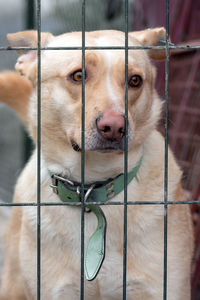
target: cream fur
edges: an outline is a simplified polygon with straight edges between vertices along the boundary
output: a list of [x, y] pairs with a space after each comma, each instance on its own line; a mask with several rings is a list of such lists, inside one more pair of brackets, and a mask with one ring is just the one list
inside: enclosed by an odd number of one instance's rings
[[[71, 139], [81, 146], [81, 86], [71, 81], [70, 74], [75, 71], [81, 69], [81, 51], [70, 51], [56, 50], [42, 52], [42, 82], [41, 87], [42, 121], [41, 202], [60, 202], [59, 198], [54, 194], [49, 186], [51, 182], [48, 170], [64, 175], [73, 180], [81, 181], [81, 153], [74, 151], [71, 145]], [[138, 74], [143, 77], [143, 86], [138, 89], [129, 89], [129, 137], [128, 170], [132, 169], [142, 154], [143, 158], [137, 177], [128, 186], [128, 201], [164, 201], [164, 139], [155, 129], [160, 114], [161, 106], [160, 100], [154, 88], [155, 71], [145, 50], [129, 51], [129, 77]], [[94, 123], [99, 114], [109, 109], [124, 112], [124, 51], [114, 50], [109, 53], [102, 50], [86, 51], [86, 89], [85, 93], [86, 105], [85, 140], [85, 181], [89, 183], [114, 177], [123, 172], [123, 150], [108, 153], [94, 150], [99, 145]], [[76, 300], [80, 298], [80, 241], [81, 209], [68, 206], [46, 206], [41, 208], [41, 299]], [[128, 205], [127, 300], [162, 300], [163, 288], [163, 249], [164, 235], [163, 231], [164, 209], [162, 205]], [[0, 293], [0, 300], [11, 300], [36, 299], [36, 243], [37, 207], [14, 207], [6, 233], [5, 246], [5, 260]], [[168, 300], [190, 300], [190, 269], [193, 250], [193, 233], [189, 208], [187, 205], [169, 205], [168, 213]], [[113, 300], [122, 299], [123, 233], [123, 206], [111, 206], [102, 206], [107, 222], [106, 258], [96, 279], [91, 282], [85, 282], [85, 300]], [[28, 105], [23, 115], [31, 135], [36, 142], [37, 112], [37, 104], [36, 78], [37, 64], [36, 57], [20, 53], [20, 73], [31, 80], [33, 86], [31, 98], [27, 92]], [[36, 168], [38, 159], [35, 151], [22, 173], [17, 183], [14, 198], [15, 203], [36, 202], [37, 196]], [[169, 148], [169, 181], [168, 192], [170, 201], [184, 200], [184, 195], [180, 185], [181, 173]], [[124, 34], [115, 30], [86, 33], [86, 45], [95, 46], [103, 40], [105, 45], [124, 45]], [[44, 40], [45, 46], [81, 46], [81, 33], [71, 33], [56, 37], [46, 34]], [[129, 45], [145, 44], [147, 39], [150, 45], [154, 45], [165, 34], [163, 29], [144, 31], [130, 34]], [[9, 41], [18, 45], [18, 35], [24, 45], [36, 43], [34, 32], [9, 35]], [[85, 244], [96, 227], [96, 218], [90, 213], [85, 215]], [[149, 52], [150, 57], [158, 59], [162, 58], [163, 54], [160, 50], [158, 54]], [[13, 73], [19, 81], [19, 86], [28, 80]], [[122, 192], [111, 201], [124, 201]], [[0, 89], [0, 101], [8, 102], [6, 96], [3, 97]], [[3, 73], [0, 77], [0, 85], [3, 78]]]

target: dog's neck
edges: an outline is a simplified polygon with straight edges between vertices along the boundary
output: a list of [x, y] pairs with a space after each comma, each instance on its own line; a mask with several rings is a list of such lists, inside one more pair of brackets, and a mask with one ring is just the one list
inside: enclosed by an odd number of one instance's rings
[[[124, 153], [111, 153], [89, 152], [85, 154], [85, 166], [84, 170], [85, 176], [85, 183], [89, 184], [95, 181], [105, 181], [110, 178], [114, 178], [120, 174], [124, 172]], [[61, 174], [65, 177], [73, 181], [77, 182], [81, 182], [81, 153], [78, 153], [73, 150], [68, 156], [68, 158], [71, 157], [65, 164], [49, 161], [42, 157], [42, 164], [46, 169], [55, 174]], [[137, 163], [143, 154], [142, 146], [136, 150], [128, 153], [128, 171], [129, 173]]]

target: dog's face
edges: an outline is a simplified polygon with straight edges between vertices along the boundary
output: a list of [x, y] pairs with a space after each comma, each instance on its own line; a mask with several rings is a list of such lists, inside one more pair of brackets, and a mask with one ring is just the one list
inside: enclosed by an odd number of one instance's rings
[[[82, 90], [82, 50], [42, 50], [41, 55], [41, 110], [43, 155], [49, 159], [62, 160], [67, 157], [69, 151], [81, 152], [81, 140]], [[98, 152], [115, 155], [123, 154], [124, 148], [125, 120], [125, 50], [86, 50], [85, 55], [85, 153]], [[155, 128], [160, 112], [160, 102], [154, 88], [155, 78], [155, 69], [150, 59], [164, 59], [164, 54], [162, 50], [128, 50], [128, 143], [129, 151], [133, 150], [140, 146], [151, 131]], [[23, 54], [19, 50], [20, 56], [16, 65], [16, 69], [31, 80], [33, 84], [33, 93], [30, 101], [29, 116], [29, 128], [32, 136], [36, 141], [37, 115], [37, 55], [34, 51]], [[118, 31], [98, 31], [86, 33], [86, 46], [98, 47], [103, 46], [125, 46], [125, 34]], [[65, 34], [55, 37], [47, 33], [42, 34], [42, 46], [55, 47], [82, 47], [82, 34], [77, 32]], [[157, 45], [159, 40], [165, 38], [164, 28], [159, 29], [149, 30], [129, 34], [129, 46]], [[31, 31], [8, 35], [9, 40], [13, 46], [37, 46], [37, 33]]]

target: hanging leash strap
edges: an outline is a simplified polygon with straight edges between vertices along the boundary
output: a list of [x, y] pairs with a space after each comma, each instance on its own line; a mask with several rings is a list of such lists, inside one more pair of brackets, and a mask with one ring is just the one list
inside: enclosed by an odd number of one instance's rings
[[88, 208], [90, 208], [92, 212], [96, 215], [98, 222], [97, 228], [95, 232], [93, 233], [88, 242], [85, 257], [84, 263], [85, 269], [85, 273], [86, 279], [90, 281], [94, 279], [97, 275], [100, 269], [102, 264], [105, 257], [105, 253], [106, 231], [106, 219], [104, 214], [101, 208], [97, 205], [88, 205]]
[[[90, 185], [85, 185], [84, 190], [84, 197], [85, 207], [86, 211], [89, 210], [95, 214], [97, 218], [98, 224], [96, 230], [92, 235], [89, 240], [87, 246], [84, 263], [86, 279], [90, 281], [94, 279], [97, 275], [100, 269], [102, 264], [105, 257], [106, 228], [106, 219], [104, 214], [98, 203], [104, 203], [113, 198], [124, 190], [124, 174], [121, 174], [114, 178], [115, 179], [110, 179], [105, 182], [96, 182]], [[50, 172], [52, 180], [52, 184], [50, 185], [53, 190], [59, 197], [62, 202], [81, 202], [81, 191], [80, 184], [67, 179], [63, 177]], [[127, 184], [128, 184], [135, 178], [140, 167], [142, 160], [142, 156], [136, 166], [128, 173]], [[95, 202], [98, 204], [88, 204], [91, 202]]]

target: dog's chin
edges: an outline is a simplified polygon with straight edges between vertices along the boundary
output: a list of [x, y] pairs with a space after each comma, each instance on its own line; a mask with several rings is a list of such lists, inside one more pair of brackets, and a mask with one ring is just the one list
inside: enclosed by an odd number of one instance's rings
[[90, 150], [92, 151], [96, 151], [102, 153], [118, 153], [123, 152], [123, 150], [110, 148], [106, 148], [104, 149], [100, 149]]
[[123, 146], [119, 144], [114, 144], [116, 145], [103, 145], [95, 147], [93, 147], [87, 150], [90, 151], [95, 151], [103, 153], [115, 153], [124, 152], [124, 148]]

